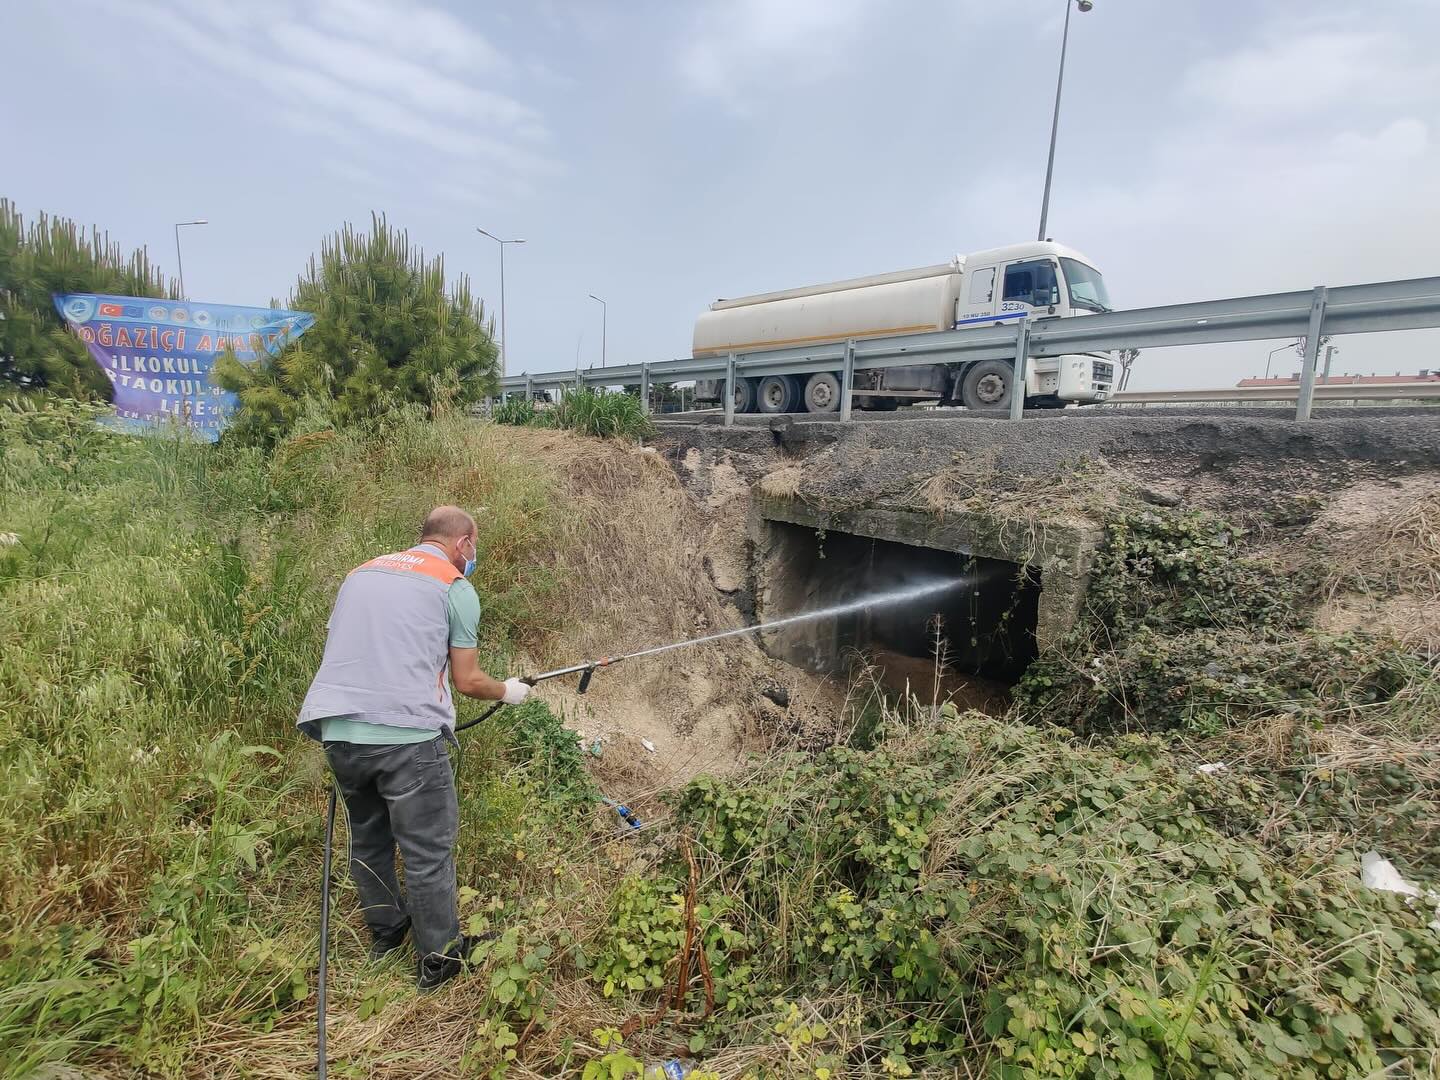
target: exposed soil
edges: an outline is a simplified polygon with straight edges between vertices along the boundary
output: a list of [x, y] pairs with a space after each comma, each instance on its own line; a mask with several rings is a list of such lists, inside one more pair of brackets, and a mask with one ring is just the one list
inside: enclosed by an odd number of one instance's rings
[[[676, 472], [653, 450], [538, 430], [511, 429], [506, 433], [515, 452], [550, 469], [563, 498], [565, 524], [554, 540], [558, 567], [570, 583], [551, 631], [536, 636], [530, 660], [546, 669], [617, 655], [751, 623], [744, 519], [750, 487], [734, 466], [724, 462], [707, 469], [703, 489], [687, 491]], [[728, 773], [750, 757], [783, 746], [831, 742], [844, 711], [843, 692], [833, 681], [814, 676], [766, 656], [751, 639], [740, 638], [627, 662], [597, 671], [586, 695], [577, 694], [577, 679], [544, 682], [535, 692], [560, 713], [593, 755], [592, 770], [608, 795], [646, 810], [655, 794], [704, 773]]]

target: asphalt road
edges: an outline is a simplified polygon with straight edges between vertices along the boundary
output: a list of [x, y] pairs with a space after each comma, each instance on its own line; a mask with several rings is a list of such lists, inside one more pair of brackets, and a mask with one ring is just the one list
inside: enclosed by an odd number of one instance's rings
[[[1266, 406], [1149, 405], [1145, 406], [1095, 406], [1065, 409], [1025, 410], [1024, 419], [1069, 420], [1118, 417], [1136, 420], [1206, 417], [1237, 419], [1292, 420], [1295, 407], [1286, 405]], [[855, 410], [853, 420], [865, 424], [963, 419], [1008, 420], [1008, 413], [1002, 410], [968, 410], [961, 408], [932, 408], [874, 412]], [[1440, 423], [1440, 407], [1417, 405], [1395, 406], [1335, 406], [1314, 408], [1312, 418], [1319, 419], [1429, 417]], [[736, 414], [735, 426], [768, 427], [776, 420], [804, 423], [839, 424], [834, 414], [795, 413], [791, 414]], [[723, 424], [723, 413], [717, 408], [659, 415], [654, 418], [658, 424]]]

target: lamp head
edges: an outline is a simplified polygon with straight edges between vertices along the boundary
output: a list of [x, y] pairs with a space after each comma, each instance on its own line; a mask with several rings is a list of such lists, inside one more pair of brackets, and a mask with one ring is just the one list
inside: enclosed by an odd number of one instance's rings
[[1088, 13], [1094, 8], [1093, 0], [1076, 0], [1078, 9], [1081, 13]]

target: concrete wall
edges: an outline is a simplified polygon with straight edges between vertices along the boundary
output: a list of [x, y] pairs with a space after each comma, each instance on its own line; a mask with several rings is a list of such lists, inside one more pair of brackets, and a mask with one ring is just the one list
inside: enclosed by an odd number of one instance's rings
[[1083, 602], [1094, 551], [1101, 538], [1099, 529], [1059, 522], [1013, 520], [973, 511], [953, 511], [940, 515], [919, 510], [884, 507], [871, 507], [837, 511], [821, 511], [797, 498], [781, 497], [753, 488], [747, 530], [753, 549], [752, 574], [758, 614], [784, 606], [775, 590], [786, 586], [766, 581], [760, 569], [772, 555], [773, 538], [765, 523], [775, 521], [949, 551], [1028, 566], [1039, 572], [1041, 584], [1035, 639], [1041, 649], [1059, 642], [1073, 626]]

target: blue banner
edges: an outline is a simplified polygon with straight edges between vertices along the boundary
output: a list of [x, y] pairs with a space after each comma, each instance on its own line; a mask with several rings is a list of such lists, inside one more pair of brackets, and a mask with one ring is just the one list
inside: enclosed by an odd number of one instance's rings
[[54, 294], [54, 302], [61, 315], [86, 344], [95, 361], [111, 381], [117, 420], [126, 427], [148, 427], [175, 422], [185, 423], [209, 441], [217, 439], [238, 402], [236, 395], [211, 384], [210, 373], [216, 358], [231, 349], [241, 362], [255, 362], [264, 354], [274, 355], [315, 323], [313, 314], [288, 310], [94, 294]]

